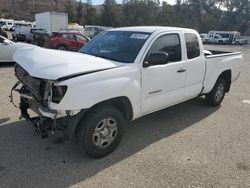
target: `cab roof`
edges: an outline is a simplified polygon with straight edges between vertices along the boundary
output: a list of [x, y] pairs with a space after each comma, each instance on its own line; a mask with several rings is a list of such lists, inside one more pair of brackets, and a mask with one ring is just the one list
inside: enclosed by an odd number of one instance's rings
[[195, 30], [186, 28], [172, 27], [156, 26], [134, 26], [132, 27], [124, 27], [112, 29], [109, 31], [124, 31], [141, 32], [146, 32], [151, 33], [159, 31], [189, 31], [196, 32]]

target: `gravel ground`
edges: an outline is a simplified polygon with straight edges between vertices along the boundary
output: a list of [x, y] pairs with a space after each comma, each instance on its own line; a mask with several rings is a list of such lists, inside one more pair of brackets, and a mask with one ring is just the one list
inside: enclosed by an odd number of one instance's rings
[[219, 46], [213, 46], [207, 45], [207, 49], [219, 49], [233, 51], [242, 51], [244, 55], [243, 71], [238, 81], [234, 83], [229, 94], [227, 94], [221, 106], [214, 108], [206, 106], [202, 98], [194, 99], [147, 116], [133, 122], [126, 128], [125, 136], [121, 144], [115, 152], [105, 158], [94, 160], [79, 152], [74, 141], [69, 141], [63, 144], [52, 144], [53, 137], [43, 140], [39, 137], [34, 137], [32, 127], [27, 122], [18, 120], [19, 114], [18, 110], [9, 103], [8, 94], [16, 80], [13, 74], [13, 65], [4, 65], [0, 67], [0, 105], [0, 187], [46, 187], [122, 187], [126, 188], [131, 187], [220, 187], [244, 188], [250, 186], [250, 105], [241, 101], [250, 99], [250, 46], [239, 47]]

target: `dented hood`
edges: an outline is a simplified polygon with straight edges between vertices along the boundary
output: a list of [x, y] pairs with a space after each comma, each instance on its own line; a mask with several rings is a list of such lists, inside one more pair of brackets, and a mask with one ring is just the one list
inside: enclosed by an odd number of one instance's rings
[[14, 58], [15, 62], [28, 72], [31, 76], [39, 78], [51, 80], [55, 80], [67, 78], [71, 78], [80, 75], [95, 72], [117, 67], [121, 65], [121, 63], [89, 55], [76, 52], [71, 52], [56, 50], [47, 49], [38, 47], [32, 47], [28, 48], [21, 48], [17, 50], [14, 54]]

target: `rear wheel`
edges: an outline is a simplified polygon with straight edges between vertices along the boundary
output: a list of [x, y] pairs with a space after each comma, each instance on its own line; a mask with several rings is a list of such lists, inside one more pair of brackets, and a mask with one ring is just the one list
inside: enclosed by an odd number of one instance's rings
[[80, 121], [79, 125], [77, 132], [78, 143], [81, 149], [85, 150], [86, 153], [90, 156], [96, 158], [104, 157], [114, 151], [121, 141], [123, 135], [124, 119], [120, 111], [110, 105], [103, 105], [95, 108], [86, 114], [86, 116]]
[[209, 105], [214, 106], [218, 106], [223, 100], [225, 95], [227, 82], [222, 78], [218, 78], [218, 79], [214, 87], [210, 93], [205, 96], [206, 101]]

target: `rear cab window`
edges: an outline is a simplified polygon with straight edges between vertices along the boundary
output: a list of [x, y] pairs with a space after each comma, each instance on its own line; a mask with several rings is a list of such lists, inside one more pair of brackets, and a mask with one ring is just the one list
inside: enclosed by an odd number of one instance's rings
[[185, 33], [184, 35], [185, 39], [187, 54], [188, 59], [193, 59], [200, 56], [200, 48], [198, 38], [196, 34], [192, 33]]

